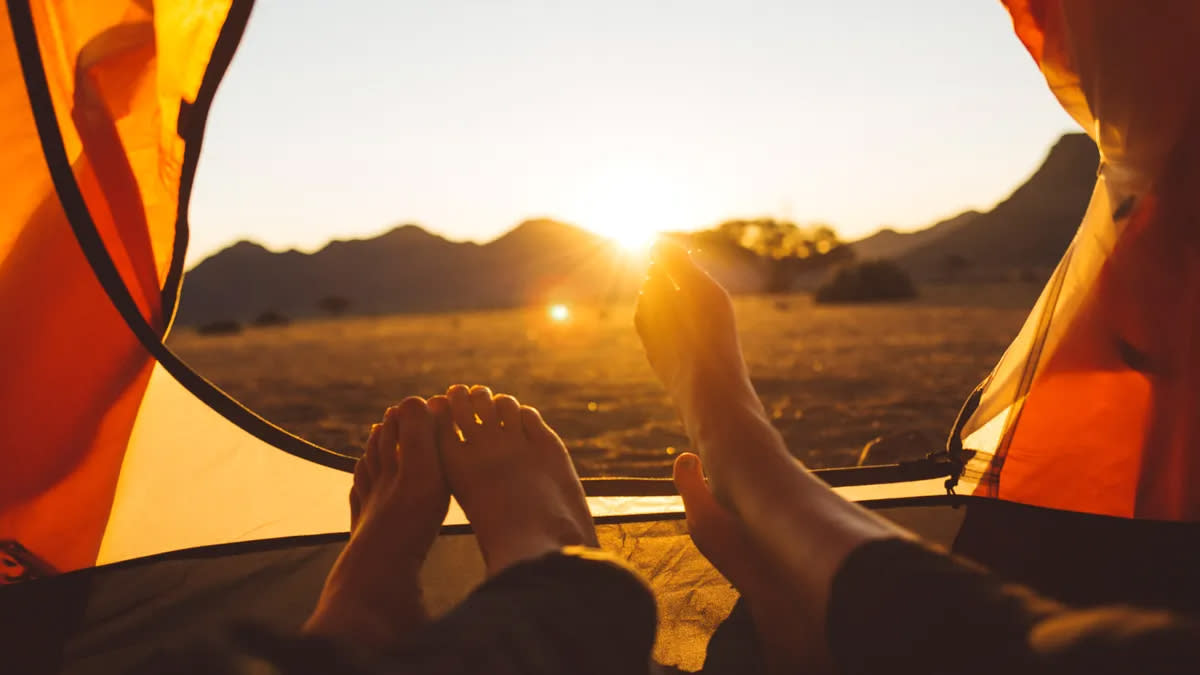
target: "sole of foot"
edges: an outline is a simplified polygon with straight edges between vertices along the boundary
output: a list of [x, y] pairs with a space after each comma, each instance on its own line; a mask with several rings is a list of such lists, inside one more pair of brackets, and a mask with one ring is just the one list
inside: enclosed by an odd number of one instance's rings
[[404, 636], [426, 620], [418, 579], [419, 570], [443, 523], [449, 504], [449, 494], [437, 452], [434, 416], [423, 399], [412, 397], [387, 410], [382, 422], [373, 426], [364, 455], [357, 464], [350, 496], [351, 518], [351, 537], [331, 570], [315, 610], [303, 629], [307, 632], [325, 635], [380, 649], [403, 640]]
[[473, 527], [490, 577], [518, 562], [569, 546], [597, 546], [595, 528], [581, 484], [563, 442], [534, 408], [523, 406], [511, 395], [494, 395], [487, 387], [451, 386], [446, 395], [429, 400], [436, 422], [438, 444], [447, 481]]

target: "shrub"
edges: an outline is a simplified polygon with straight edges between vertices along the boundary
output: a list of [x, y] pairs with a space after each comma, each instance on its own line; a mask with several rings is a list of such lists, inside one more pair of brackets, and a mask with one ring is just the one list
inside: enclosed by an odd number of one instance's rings
[[317, 307], [322, 311], [332, 316], [340, 316], [346, 313], [351, 304], [350, 300], [341, 296], [327, 296], [320, 299], [317, 303]]
[[243, 327], [239, 322], [231, 320], [219, 320], [199, 325], [196, 330], [198, 334], [214, 336], [223, 335], [234, 335], [242, 332]]
[[910, 277], [899, 265], [889, 260], [866, 260], [839, 268], [829, 280], [817, 289], [814, 298], [817, 303], [842, 303], [907, 300], [917, 296], [916, 289]]
[[259, 327], [280, 326], [288, 325], [290, 321], [287, 317], [280, 313], [272, 310], [268, 310], [258, 315], [253, 322], [254, 325]]
[[971, 263], [968, 259], [961, 255], [952, 253], [945, 256], [941, 262], [941, 277], [943, 281], [954, 282], [962, 280], [971, 267]]

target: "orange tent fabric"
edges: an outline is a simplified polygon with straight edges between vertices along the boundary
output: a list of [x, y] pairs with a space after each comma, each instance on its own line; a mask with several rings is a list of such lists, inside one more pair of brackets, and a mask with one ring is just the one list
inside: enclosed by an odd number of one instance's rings
[[[186, 115], [197, 100], [212, 51], [231, 8], [230, 2], [61, 1], [12, 2], [0, 10], [0, 83], [2, 94], [0, 177], [6, 207], [0, 217], [0, 299], [4, 328], [0, 346], [0, 462], [5, 468], [0, 485], [0, 539], [14, 539], [60, 570], [94, 564], [127, 443], [153, 364], [102, 286], [85, 253], [101, 247], [145, 325], [162, 336], [174, 310], [186, 238], [186, 195], [179, 193], [187, 155], [198, 152], [199, 131]], [[91, 229], [82, 232], [67, 219], [67, 209], [86, 211]], [[64, 190], [53, 170], [73, 176], [76, 188]]]
[[988, 382], [981, 405], [965, 428], [965, 448], [977, 450], [965, 477], [977, 483], [975, 493], [1046, 507], [1130, 517], [1179, 520], [1200, 519], [1200, 200], [1200, 71], [1194, 67], [1200, 46], [1200, 6], [1190, 3], [1139, 4], [1115, 1], [1006, 0], [1016, 30], [1062, 105], [1098, 143], [1102, 160], [1097, 185], [1082, 226], [1029, 321]]
[[[346, 526], [345, 490], [353, 460], [291, 436], [244, 409], [186, 367], [163, 344], [178, 295], [187, 236], [187, 204], [208, 105], [250, 14], [247, 0], [8, 1], [0, 10], [1, 180], [5, 206], [0, 221], [0, 463], [0, 541], [15, 540], [60, 571], [204, 544], [335, 531]], [[974, 451], [959, 484], [977, 494], [1064, 509], [1149, 518], [1194, 519], [1200, 515], [1200, 233], [1197, 201], [1200, 70], [1191, 66], [1200, 37], [1200, 9], [1187, 2], [1149, 7], [1113, 0], [1008, 0], [1014, 26], [1061, 102], [1099, 144], [1103, 161], [1093, 199], [1076, 238], [1021, 333], [990, 376], [979, 405], [961, 431], [965, 448]], [[850, 499], [903, 498], [942, 492], [941, 478], [844, 488]], [[678, 511], [677, 497], [626, 500], [614, 497], [592, 500], [597, 515]]]

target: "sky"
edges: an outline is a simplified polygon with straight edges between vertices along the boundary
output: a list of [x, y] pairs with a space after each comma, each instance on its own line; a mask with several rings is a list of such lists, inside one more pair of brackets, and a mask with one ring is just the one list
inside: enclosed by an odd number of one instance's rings
[[1031, 174], [1057, 136], [1077, 129], [1051, 95], [997, 0], [820, 0], [675, 0], [359, 2], [335, 4], [305, 0], [257, 0], [246, 34], [212, 106], [191, 204], [189, 265], [240, 239], [252, 239], [274, 249], [316, 250], [331, 239], [373, 236], [402, 223], [415, 223], [454, 240], [488, 241], [530, 217], [550, 217], [616, 236], [659, 229], [699, 229], [732, 218], [767, 216], [831, 224], [847, 240], [886, 226], [914, 229], [969, 208], [989, 208]]

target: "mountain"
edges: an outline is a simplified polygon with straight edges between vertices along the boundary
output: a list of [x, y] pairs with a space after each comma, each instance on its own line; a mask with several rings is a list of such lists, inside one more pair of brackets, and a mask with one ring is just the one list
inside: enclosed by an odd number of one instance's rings
[[1032, 176], [992, 210], [982, 214], [932, 240], [914, 247], [900, 255], [899, 262], [917, 278], [927, 280], [945, 277], [949, 268], [956, 268], [967, 276], [978, 278], [1010, 277], [1014, 273], [1046, 273], [1056, 265], [1072, 239], [1086, 209], [1095, 181], [1099, 158], [1096, 146], [1086, 134], [1066, 134], [1056, 142], [1041, 165]]
[[[186, 274], [177, 320], [182, 326], [221, 320], [247, 321], [269, 311], [295, 318], [319, 314], [318, 301], [328, 297], [345, 298], [350, 314], [375, 314], [500, 308], [547, 302], [607, 301], [632, 297], [645, 272], [640, 264], [634, 264], [607, 239], [570, 225], [544, 219], [527, 221], [487, 244], [451, 241], [413, 225], [403, 225], [374, 238], [331, 242], [315, 253], [272, 252], [255, 243], [242, 241], [209, 257]], [[1093, 142], [1082, 133], [1062, 136], [1032, 177], [986, 214], [969, 211], [911, 234], [885, 230], [851, 245], [859, 258], [895, 258], [919, 280], [945, 279], [952, 273], [961, 277], [992, 278], [1048, 270], [1056, 264], [1074, 233], [1090, 196], [1099, 157]], [[697, 259], [733, 292], [760, 292], [769, 284], [770, 268], [752, 253], [736, 246], [718, 246], [699, 233], [675, 235], [686, 244], [703, 249]], [[813, 279], [824, 277], [826, 270], [814, 270]]]
[[899, 232], [891, 228], [884, 228], [869, 237], [853, 242], [850, 246], [859, 260], [879, 259], [895, 259], [912, 250], [918, 248], [952, 232], [969, 223], [981, 214], [974, 210], [969, 210], [919, 230], [911, 232]]
[[177, 321], [187, 325], [227, 319], [248, 321], [268, 310], [296, 318], [320, 313], [316, 302], [333, 295], [348, 299], [350, 313], [365, 314], [498, 308], [551, 300], [598, 300], [611, 293], [632, 293], [642, 271], [622, 270], [619, 251], [606, 239], [573, 226], [548, 220], [527, 221], [488, 244], [450, 241], [414, 225], [401, 226], [374, 238], [331, 242], [315, 253], [272, 252], [253, 242], [242, 241], [209, 257], [187, 273]]

